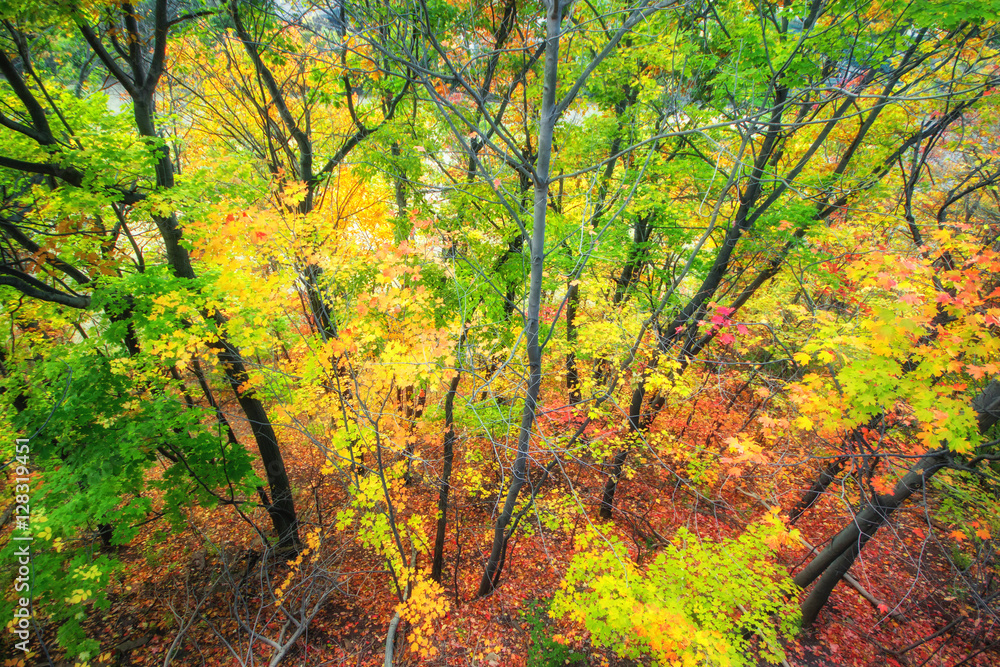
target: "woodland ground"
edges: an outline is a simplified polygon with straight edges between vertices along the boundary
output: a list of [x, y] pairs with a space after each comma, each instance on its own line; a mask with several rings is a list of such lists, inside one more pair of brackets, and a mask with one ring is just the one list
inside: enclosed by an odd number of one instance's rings
[[[186, 529], [172, 535], [154, 520], [129, 544], [113, 549], [126, 568], [113, 584], [110, 611], [92, 613], [85, 626], [89, 636], [101, 638], [102, 655], [96, 664], [162, 666], [169, 651], [172, 665], [237, 665], [212, 628], [226, 635], [237, 631], [228, 607], [233, 596], [212, 583], [228, 576], [240, 582], [252, 603], [285, 578], [290, 566], [282, 562], [253, 562], [262, 544], [236, 513], [193, 509]], [[946, 666], [997, 664], [996, 631], [991, 624], [964, 617], [970, 612], [960, 597], [960, 583], [938, 541], [921, 539], [922, 509], [918, 506], [899, 513], [890, 530], [870, 543], [851, 572], [877, 600], [903, 600], [891, 611], [902, 619], [895, 621], [841, 581], [816, 626], [786, 646], [789, 667], [821, 667], [845, 665]], [[584, 631], [550, 620], [541, 608], [554, 593], [574, 552], [572, 535], [542, 530], [514, 542], [500, 589], [486, 598], [474, 598], [489, 547], [492, 500], [460, 504], [458, 538], [451, 527], [443, 584], [453, 606], [437, 627], [434, 641], [440, 655], [428, 660], [410, 651], [402, 635], [397, 642], [397, 665], [586, 665], [609, 667], [641, 664], [592, 647]], [[304, 531], [323, 526], [322, 553], [331, 555], [342, 582], [341, 591], [329, 599], [283, 664], [298, 666], [347, 665], [383, 665], [387, 629], [398, 600], [390, 595], [391, 581], [378, 557], [350, 544], [350, 536], [333, 529], [333, 511], [344, 502], [334, 485], [322, 483], [322, 457], [308, 444], [291, 445], [287, 453]], [[636, 550], [636, 515], [663, 535], [680, 525], [709, 536], [735, 534], [750, 518], [763, 512], [759, 499], [747, 496], [756, 471], [750, 471], [721, 494], [738, 512], [729, 513], [694, 507], [683, 494], [664, 497], [664, 490], [632, 478], [620, 488], [621, 517], [613, 525], [635, 559], [650, 555], [648, 549]], [[819, 545], [848, 519], [839, 500], [830, 492], [796, 524], [806, 541]], [[436, 498], [436, 486], [417, 476], [412, 480], [413, 511], [428, 511]], [[595, 497], [604, 480], [601, 472], [580, 467], [576, 491]], [[804, 547], [782, 549], [780, 559], [792, 574], [811, 552]], [[780, 502], [786, 510], [798, 499], [798, 487], [791, 486]], [[802, 489], [812, 481], [805, 466], [796, 477]], [[265, 665], [272, 648], [259, 644], [256, 653]], [[260, 508], [250, 516], [266, 527], [266, 514]], [[49, 664], [37, 661], [4, 660], [4, 665]], [[928, 640], [957, 617], [965, 621]], [[426, 565], [427, 554], [419, 554], [417, 565]], [[199, 620], [190, 624], [196, 606]]]

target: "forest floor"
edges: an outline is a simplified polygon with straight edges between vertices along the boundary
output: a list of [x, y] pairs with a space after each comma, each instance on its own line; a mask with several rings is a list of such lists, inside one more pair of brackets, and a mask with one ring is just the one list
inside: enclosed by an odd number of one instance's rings
[[[186, 526], [172, 533], [162, 520], [149, 522], [129, 545], [112, 548], [125, 567], [112, 585], [110, 610], [94, 610], [86, 624], [88, 634], [101, 640], [101, 653], [90, 665], [143, 666], [268, 665], [276, 651], [268, 642], [281, 639], [285, 618], [275, 613], [273, 591], [293, 574], [320, 593], [328, 591], [308, 626], [280, 664], [298, 667], [334, 665], [373, 666], [384, 664], [386, 633], [399, 601], [384, 560], [357, 544], [357, 534], [336, 528], [336, 509], [345, 503], [345, 493], [321, 475], [322, 456], [304, 442], [286, 449], [303, 537], [322, 527], [319, 549], [299, 567], [279, 559], [260, 559], [262, 541], [232, 508], [191, 509]], [[850, 572], [878, 603], [878, 607], [841, 581], [815, 626], [786, 645], [788, 667], [861, 666], [986, 666], [1000, 663], [996, 621], [976, 615], [960, 573], [951, 565], [940, 542], [921, 538], [922, 510], [917, 507], [904, 512], [869, 544]], [[581, 665], [605, 667], [641, 664], [594, 647], [584, 631], [553, 621], [545, 610], [574, 553], [572, 532], [539, 530], [513, 540], [498, 590], [483, 599], [475, 597], [491, 536], [493, 502], [459, 497], [457, 516], [451, 514], [442, 583], [450, 608], [433, 630], [434, 657], [422, 657], [408, 644], [406, 623], [396, 641], [396, 665], [532, 666]], [[764, 513], [763, 503], [732, 485], [722, 494], [742, 510], [737, 520], [695, 508], [680, 494], [654, 506], [649, 498], [663, 496], [663, 488], [641, 485], [638, 478], [622, 481], [617, 503], [624, 516], [641, 514], [665, 536], [682, 524], [719, 535], [732, 534], [754, 514]], [[804, 515], [797, 525], [804, 540], [820, 547], [848, 518], [840, 500], [831, 494]], [[433, 515], [437, 487], [416, 474], [406, 511]], [[576, 489], [583, 497], [596, 497], [603, 480], [598, 471], [577, 470]], [[779, 556], [791, 574], [810, 556], [808, 548], [784, 549]], [[628, 521], [615, 521], [612, 527], [626, 544], [639, 545]], [[3, 666], [50, 665], [42, 654], [32, 660], [6, 659]], [[271, 527], [260, 507], [247, 514], [263, 530]], [[429, 549], [417, 555], [416, 567], [429, 569]], [[794, 487], [780, 503], [788, 509], [798, 497]], [[54, 629], [46, 627], [44, 635], [51, 643]], [[738, 481], [752, 489], [752, 478]], [[633, 546], [630, 557], [643, 557]]]

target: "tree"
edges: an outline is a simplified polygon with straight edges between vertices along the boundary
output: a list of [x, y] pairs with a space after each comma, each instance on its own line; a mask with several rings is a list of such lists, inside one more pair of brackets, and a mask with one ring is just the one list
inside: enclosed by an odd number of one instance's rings
[[[93, 295], [77, 293], [56, 277], [54, 285], [29, 275], [37, 271], [48, 274], [47, 264], [89, 290], [100, 282], [100, 299], [117, 334], [131, 355], [139, 354], [139, 338], [146, 337], [136, 328], [136, 302], [169, 288], [198, 291], [198, 283], [174, 208], [175, 168], [168, 147], [161, 142], [156, 128], [155, 99], [164, 68], [169, 30], [193, 18], [193, 14], [172, 14], [165, 2], [154, 3], [149, 20], [141, 30], [138, 14], [128, 3], [109, 15], [128, 37], [128, 49], [122, 48], [115, 36], [99, 35], [85, 14], [54, 11], [34, 20], [15, 7], [5, 22], [6, 40], [0, 60], [9, 90], [8, 108], [13, 116], [4, 116], [4, 128], [12, 139], [2, 160], [12, 187], [4, 203], [10, 213], [4, 220], [5, 237], [23, 255], [12, 257], [6, 283], [26, 296], [77, 309], [90, 308]], [[273, 498], [269, 510], [282, 548], [293, 548], [298, 542], [294, 504], [276, 437], [261, 400], [245, 387], [249, 375], [239, 350], [226, 339], [224, 314], [207, 303], [192, 316], [205, 321], [196, 325], [181, 317], [177, 325], [201, 328], [242, 408], [256, 440]], [[128, 95], [132, 105], [132, 126], [121, 117], [108, 118], [105, 136], [82, 137], [102, 99], [89, 104], [53, 89], [62, 84], [58, 74], [39, 70], [38, 61], [53, 57], [52, 50], [62, 40], [87, 50]], [[154, 226], [171, 275], [150, 270], [132, 232], [146, 214]], [[56, 245], [40, 241], [38, 231], [54, 226], [70, 230], [69, 242]], [[84, 270], [58, 256], [66, 252], [87, 262]], [[131, 287], [153, 288], [145, 294], [114, 291]], [[53, 213], [78, 219], [68, 225], [53, 218]], [[115, 151], [114, 142], [124, 135], [126, 151]], [[118, 219], [112, 230], [104, 226], [103, 217]], [[110, 174], [108, 166], [116, 162], [126, 168]], [[131, 255], [132, 268], [115, 262]], [[112, 279], [94, 280], [97, 275], [117, 276], [117, 286]], [[42, 39], [28, 39], [31, 31], [41, 31]], [[110, 39], [115, 48], [110, 52], [102, 39]], [[133, 252], [117, 248], [127, 240]], [[142, 273], [155, 282], [134, 279]]]

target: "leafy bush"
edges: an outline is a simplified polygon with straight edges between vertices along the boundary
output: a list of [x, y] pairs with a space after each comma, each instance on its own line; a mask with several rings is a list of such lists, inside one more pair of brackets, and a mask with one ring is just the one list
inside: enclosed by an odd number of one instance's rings
[[756, 664], [755, 654], [766, 661], [777, 662], [785, 657], [780, 642], [793, 636], [798, 626], [799, 612], [796, 602], [796, 588], [782, 567], [775, 565], [774, 551], [791, 537], [778, 517], [770, 513], [763, 522], [752, 525], [741, 537], [714, 542], [702, 541], [683, 528], [644, 571], [629, 561], [626, 548], [616, 540], [584, 538], [583, 550], [574, 558], [557, 594], [553, 597], [551, 616], [574, 620], [587, 628], [595, 645], [614, 649], [620, 655], [634, 659], [648, 654], [659, 665], [731, 665]]

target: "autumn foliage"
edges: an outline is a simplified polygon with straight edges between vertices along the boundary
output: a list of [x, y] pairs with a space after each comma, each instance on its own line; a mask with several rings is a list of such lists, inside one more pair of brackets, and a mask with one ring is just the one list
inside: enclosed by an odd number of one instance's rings
[[4, 665], [673, 665], [993, 665], [999, 657], [996, 535], [1000, 535], [1000, 137], [997, 3], [989, 2], [566, 2], [523, 0], [347, 2], [14, 2], [0, 8], [0, 533], [0, 645]]

